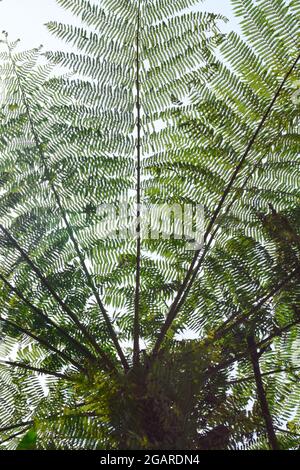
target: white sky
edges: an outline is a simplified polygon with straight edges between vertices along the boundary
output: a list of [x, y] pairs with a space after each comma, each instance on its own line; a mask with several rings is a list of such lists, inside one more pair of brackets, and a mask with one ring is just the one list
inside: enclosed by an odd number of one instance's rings
[[[42, 44], [46, 50], [59, 49], [63, 48], [63, 43], [49, 33], [44, 25], [46, 22], [54, 20], [65, 22], [74, 22], [74, 17], [67, 11], [58, 6], [55, 0], [0, 0], [0, 32], [4, 30], [8, 32], [10, 40], [21, 39], [21, 49], [27, 49], [38, 46]], [[230, 0], [205, 0], [200, 8], [209, 11], [220, 12], [229, 18], [230, 22], [225, 30], [238, 29], [237, 23], [233, 16], [230, 4]]]

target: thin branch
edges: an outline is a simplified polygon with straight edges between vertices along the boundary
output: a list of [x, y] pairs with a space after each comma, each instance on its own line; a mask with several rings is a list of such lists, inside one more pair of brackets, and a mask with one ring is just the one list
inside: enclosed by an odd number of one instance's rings
[[6, 237], [11, 243], [19, 252], [22, 256], [24, 260], [36, 275], [42, 284], [48, 291], [60, 306], [65, 313], [70, 317], [84, 336], [90, 343], [94, 348], [106, 364], [112, 364], [110, 360], [106, 355], [99, 347], [94, 337], [89, 332], [85, 326], [81, 323], [77, 316], [60, 297], [49, 282], [42, 273], [22, 247], [21, 247], [17, 241], [4, 226], [0, 223], [0, 229]]
[[140, 359], [140, 348], [139, 344], [140, 332], [140, 292], [141, 270], [141, 220], [140, 222], [141, 210], [141, 114], [140, 91], [140, 47], [140, 0], [137, 7], [138, 9], [137, 28], [136, 37], [136, 91], [137, 95], [136, 97], [137, 119], [137, 140], [136, 144], [137, 150], [137, 161], [136, 165], [137, 181], [137, 199], [136, 228], [137, 243], [136, 244], [136, 272], [135, 287], [134, 310], [134, 333], [133, 364], [138, 366]]
[[268, 403], [262, 379], [259, 361], [259, 356], [257, 350], [257, 346], [255, 340], [253, 336], [249, 336], [247, 339], [248, 347], [256, 383], [257, 392], [260, 405], [263, 417], [265, 422], [268, 439], [271, 450], [279, 450], [280, 448], [276, 435], [273, 424], [273, 422]]
[[[213, 215], [211, 219], [204, 235], [204, 243], [206, 243], [212, 229], [234, 184], [236, 179], [244, 165], [249, 154], [258, 136], [266, 121], [284, 86], [300, 59], [300, 54], [294, 62], [284, 78], [259, 124], [244, 153], [231, 178]], [[180, 302], [183, 295], [185, 300], [202, 265], [208, 249], [205, 248], [200, 259], [198, 260], [201, 250], [196, 251], [190, 266], [167, 315], [165, 322], [159, 334], [153, 350], [153, 355], [157, 354], [169, 328], [172, 324], [184, 302]], [[210, 247], [216, 231], [209, 241], [209, 245]]]
[[[300, 267], [294, 270], [283, 280], [272, 288], [272, 290], [261, 299], [249, 312], [243, 313], [237, 317], [230, 317], [220, 328], [215, 331], [214, 336], [213, 342], [222, 338], [235, 327], [239, 325], [244, 322], [248, 321], [254, 314], [260, 310], [263, 305], [271, 299], [278, 293], [294, 278], [299, 275], [300, 271]], [[233, 320], [235, 320], [233, 324], [229, 324]]]
[[[15, 73], [22, 96], [24, 105], [27, 113], [32, 134], [41, 160], [44, 167], [45, 173], [49, 186], [53, 193], [67, 230], [69, 236], [72, 242], [84, 273], [89, 287], [93, 293], [99, 308], [104, 318], [108, 331], [117, 351], [122, 364], [126, 371], [129, 367], [119, 343], [118, 339], [106, 310], [101, 300], [91, 275], [86, 265], [84, 257], [77, 240], [75, 237], [73, 229], [69, 222], [66, 212], [63, 206], [58, 192], [53, 182], [51, 182], [50, 174], [42, 146], [40, 142], [39, 137], [36, 131], [29, 104], [21, 83], [17, 69], [17, 67], [8, 44], [7, 44], [9, 51], [10, 59], [13, 65]], [[101, 357], [104, 358], [105, 356], [90, 333], [88, 333], [89, 337], [89, 340]]]
[[[291, 372], [295, 371], [300, 370], [300, 367], [291, 367], [289, 368], [279, 368], [265, 372], [261, 373], [261, 377], [267, 377], [265, 376], [275, 375], [284, 372]], [[252, 381], [255, 380], [255, 376], [254, 375], [250, 375], [243, 378], [232, 380], [227, 382], [228, 385], [234, 385], [239, 383], [243, 383], [248, 381]]]
[[[280, 328], [276, 328], [269, 336], [257, 343], [257, 347], [261, 350], [259, 354], [260, 356], [272, 342], [273, 339], [280, 336], [284, 333], [289, 331], [293, 327], [300, 325], [300, 316], [296, 320]], [[208, 376], [213, 375], [240, 360], [244, 359], [248, 354], [247, 350], [246, 352], [241, 352], [217, 365], [217, 366], [208, 369], [207, 374]], [[214, 336], [212, 340], [208, 340], [202, 341], [198, 347], [202, 348], [206, 348], [213, 345], [217, 340], [222, 339], [224, 333]], [[183, 355], [188, 355], [195, 352], [197, 348], [197, 344], [192, 351], [188, 351]]]
[[[0, 433], [2, 433], [19, 428], [20, 427], [24, 427], [28, 428], [24, 430], [24, 429], [18, 432], [4, 440], [0, 442], [0, 444], [12, 439], [23, 433], [29, 429], [30, 429], [30, 427], [34, 425], [34, 420], [29, 420], [31, 421], [22, 422], [11, 425], [5, 426], [1, 428], [0, 429]], [[48, 421], [55, 419], [65, 418], [80, 417], [93, 417], [98, 416], [96, 413], [92, 412], [85, 412], [83, 413], [78, 413], [74, 415], [70, 414], [66, 415], [61, 415], [57, 414], [55, 415], [51, 415], [43, 419], [43, 420]]]
[[25, 364], [20, 362], [16, 362], [4, 360], [0, 360], [0, 364], [7, 365], [12, 367], [19, 368], [30, 371], [36, 372], [41, 374], [54, 376], [58, 378], [73, 382], [76, 382], [75, 378], [72, 377], [58, 372], [51, 371], [47, 369], [43, 368], [39, 368]]
[[[281, 328], [276, 328], [273, 333], [266, 338], [257, 343], [257, 347], [259, 351], [259, 357], [272, 342], [273, 338], [280, 337], [283, 333], [287, 332], [294, 327], [300, 325], [300, 318], [295, 321], [288, 324]], [[215, 375], [217, 373], [235, 363], [248, 357], [248, 351], [238, 353], [229, 359], [227, 359], [216, 366], [207, 370], [207, 376]]]
[[276, 426], [273, 427], [277, 430], [277, 431], [291, 435], [295, 437], [300, 437], [300, 434], [289, 430], [286, 430]]
[[[169, 312], [158, 336], [157, 340], [153, 349], [153, 356], [156, 356], [167, 333], [188, 295], [190, 288], [196, 277], [197, 273], [195, 270], [191, 275], [191, 278], [187, 279], [187, 282], [182, 284], [177, 294], [176, 298], [170, 307]], [[212, 242], [212, 237], [204, 248], [200, 259], [201, 263], [204, 260], [205, 256], [209, 249]], [[200, 253], [198, 250], [198, 254]]]
[[28, 427], [33, 425], [34, 424], [34, 420], [30, 420], [30, 421], [16, 423], [16, 424], [5, 426], [0, 428], [0, 433], [9, 431], [15, 429], [16, 429], [20, 427]]
[[93, 362], [97, 361], [97, 358], [93, 356], [93, 354], [83, 345], [78, 341], [71, 336], [70, 336], [68, 332], [58, 325], [40, 309], [33, 304], [26, 298], [23, 295], [19, 290], [15, 287], [0, 273], [0, 278], [3, 282], [11, 291], [15, 293], [20, 300], [26, 305], [38, 316], [44, 320], [46, 324], [48, 324], [52, 326], [58, 331], [60, 335], [73, 345], [75, 349], [86, 357]]
[[[248, 313], [244, 313], [237, 317], [231, 317], [218, 329], [214, 333], [212, 339], [206, 339], [201, 342], [201, 348], [208, 347], [212, 346], [213, 344], [221, 339], [236, 326], [246, 321], [258, 311], [259, 311], [262, 306], [284, 287], [295, 277], [299, 274], [300, 270], [300, 266], [290, 274], [282, 281], [278, 284], [273, 287], [270, 293], [266, 294]], [[300, 319], [279, 330], [275, 330], [282, 332], [299, 323], [300, 323]], [[268, 339], [271, 339], [278, 334], [274, 334], [274, 335], [264, 340], [268, 345]], [[229, 326], [230, 321], [235, 320], [237, 321]], [[185, 353], [190, 355], [190, 352]], [[229, 360], [229, 365], [231, 362]], [[227, 365], [227, 361], [225, 364]]]
[[280, 328], [276, 328], [269, 336], [260, 342], [258, 346], [261, 350], [265, 350], [271, 343], [274, 338], [282, 336], [282, 334], [289, 331], [294, 327], [300, 325], [300, 318]]
[[15, 433], [12, 435], [1, 441], [0, 440], [0, 445], [1, 445], [21, 435], [28, 431], [31, 428], [29, 427], [28, 427], [24, 429]]
[[67, 362], [69, 362], [74, 365], [77, 369], [86, 374], [87, 372], [79, 363], [75, 361], [68, 355], [51, 344], [45, 339], [40, 336], [38, 336], [33, 333], [29, 330], [24, 328], [13, 322], [5, 318], [1, 317], [0, 316], [0, 321], [24, 334], [29, 337], [33, 339], [46, 348], [61, 357]]

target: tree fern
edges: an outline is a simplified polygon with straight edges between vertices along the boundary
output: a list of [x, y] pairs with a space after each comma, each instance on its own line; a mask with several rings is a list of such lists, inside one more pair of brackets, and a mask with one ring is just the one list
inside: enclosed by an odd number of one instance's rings
[[[299, 107], [292, 98], [299, 75], [299, 1], [232, 1], [236, 15], [240, 17], [245, 40], [234, 33], [222, 35], [222, 16], [195, 11], [196, 0], [146, 0], [118, 1], [57, 0], [81, 20], [82, 27], [51, 22], [48, 30], [74, 46], [74, 52], [49, 52], [42, 56], [39, 48], [20, 54], [4, 34], [1, 73], [4, 90], [1, 112], [0, 171], [1, 179], [0, 270], [2, 343], [1, 362], [1, 431], [3, 448], [82, 449], [176, 449], [297, 448], [299, 441], [299, 391], [298, 378], [300, 238], [298, 145]], [[189, 250], [190, 239], [165, 238], [159, 223], [155, 227], [160, 236], [153, 239], [143, 236], [145, 227], [141, 203], [148, 208], [164, 205], [203, 205], [205, 215], [204, 244], [194, 252]], [[71, 70], [67, 76], [52, 77], [55, 64]], [[120, 227], [120, 204], [130, 208]], [[132, 237], [122, 238], [117, 230], [129, 231]], [[196, 339], [187, 341], [187, 331], [192, 331]]]

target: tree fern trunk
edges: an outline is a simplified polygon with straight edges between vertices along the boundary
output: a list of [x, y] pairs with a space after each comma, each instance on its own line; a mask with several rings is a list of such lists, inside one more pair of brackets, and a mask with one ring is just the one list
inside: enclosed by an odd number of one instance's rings
[[257, 347], [253, 336], [249, 336], [247, 339], [250, 356], [254, 373], [257, 390], [258, 397], [263, 417], [265, 422], [270, 448], [273, 450], [280, 450], [273, 424], [272, 418], [263, 384], [261, 372], [259, 362], [259, 357], [257, 351]]

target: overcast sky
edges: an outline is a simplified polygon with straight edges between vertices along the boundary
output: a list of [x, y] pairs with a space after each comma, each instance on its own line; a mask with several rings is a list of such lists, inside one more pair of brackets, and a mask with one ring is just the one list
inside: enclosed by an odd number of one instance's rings
[[[62, 47], [62, 43], [49, 33], [44, 25], [47, 21], [56, 20], [66, 22], [74, 21], [70, 13], [57, 5], [56, 0], [0, 0], [0, 31], [4, 30], [8, 32], [11, 40], [21, 39], [21, 48], [26, 49], [44, 44], [45, 49], [56, 49]], [[225, 29], [237, 29], [237, 24], [233, 17], [230, 4], [230, 0], [205, 0], [200, 8], [209, 11], [220, 12], [228, 17], [230, 21], [229, 26]]]

